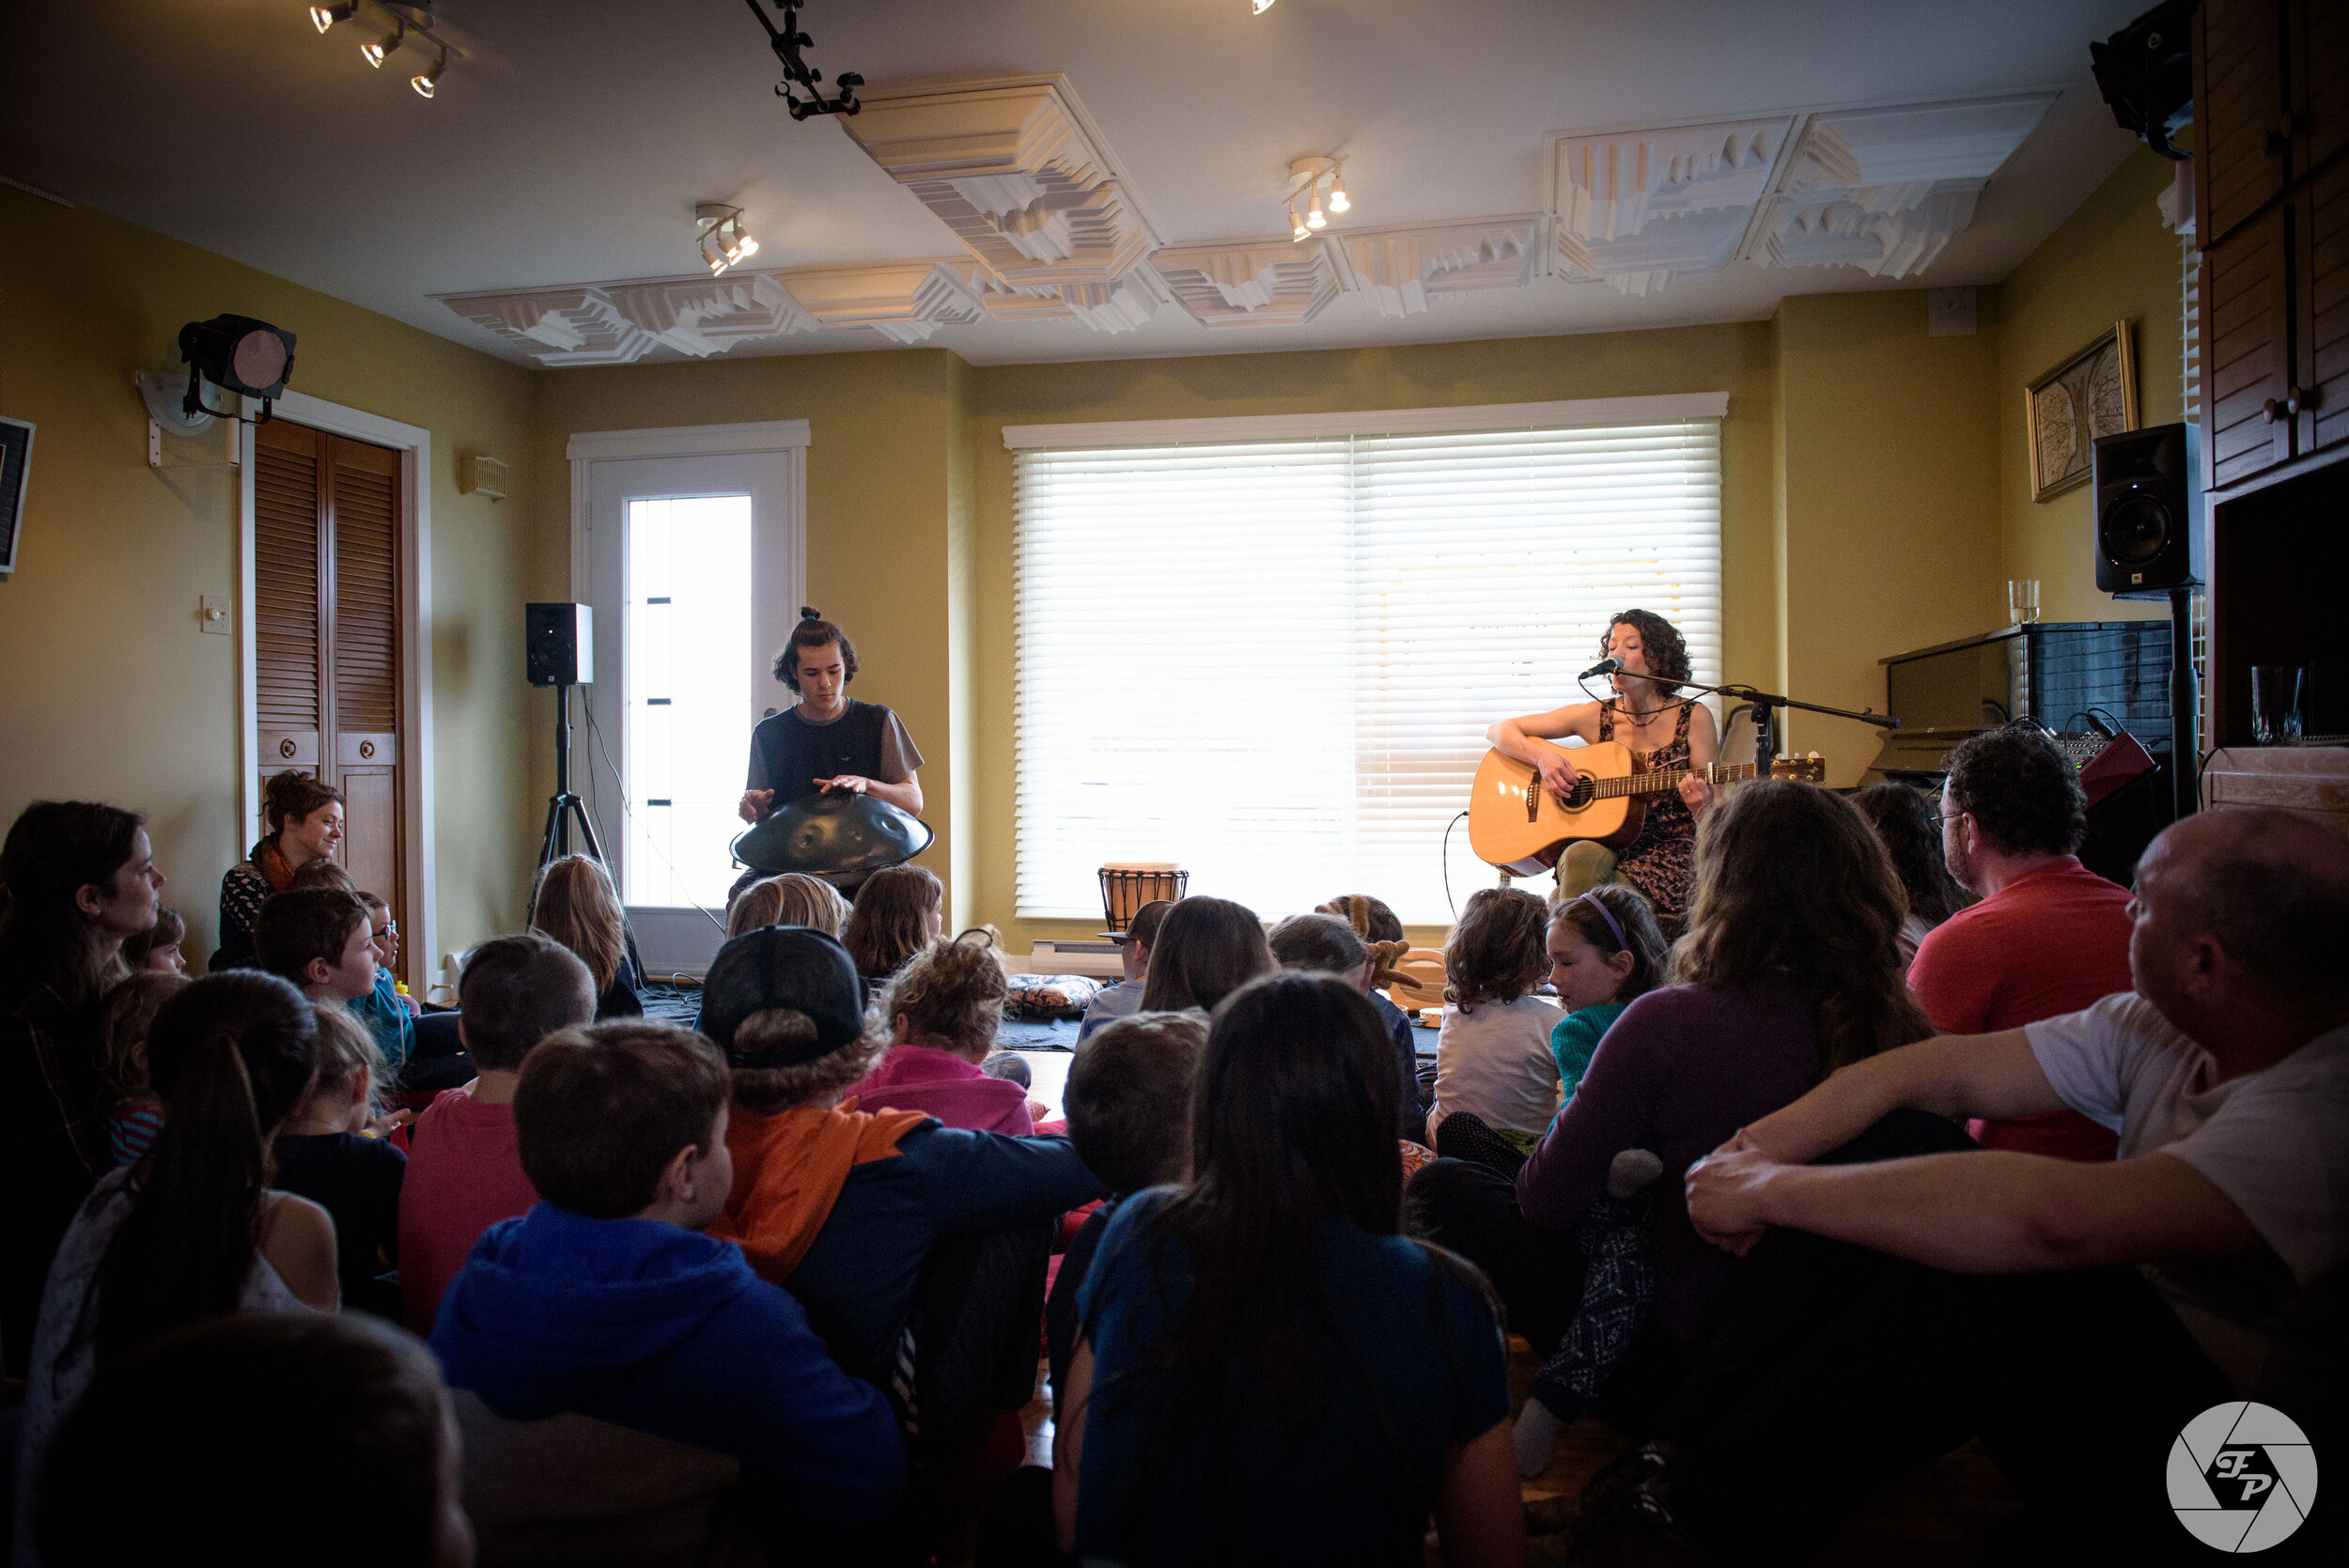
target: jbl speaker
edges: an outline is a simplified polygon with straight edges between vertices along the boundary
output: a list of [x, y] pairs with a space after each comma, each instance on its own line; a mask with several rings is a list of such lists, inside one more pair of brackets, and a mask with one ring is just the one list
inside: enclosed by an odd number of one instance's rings
[[2117, 597], [2165, 598], [2170, 589], [2197, 585], [2207, 580], [2194, 426], [2174, 424], [2097, 439], [2092, 451], [2097, 588]]
[[526, 666], [529, 682], [537, 686], [593, 684], [592, 607], [583, 603], [533, 603], [526, 604]]

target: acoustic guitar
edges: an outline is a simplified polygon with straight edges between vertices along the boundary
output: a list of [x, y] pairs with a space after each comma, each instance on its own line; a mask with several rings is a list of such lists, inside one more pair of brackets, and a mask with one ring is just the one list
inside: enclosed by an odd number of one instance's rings
[[[1618, 850], [1628, 846], [1640, 833], [1649, 796], [1676, 791], [1681, 779], [1692, 773], [1715, 784], [1752, 779], [1759, 773], [1757, 764], [1724, 764], [1703, 768], [1635, 771], [1631, 750], [1618, 741], [1599, 741], [1571, 751], [1556, 748], [1580, 773], [1565, 804], [1542, 787], [1538, 770], [1496, 750], [1486, 753], [1472, 785], [1469, 828], [1471, 849], [1485, 862], [1526, 877], [1553, 867], [1568, 843], [1594, 839]], [[1774, 760], [1768, 776], [1815, 784], [1823, 783], [1825, 765], [1818, 752], [1804, 757]]]

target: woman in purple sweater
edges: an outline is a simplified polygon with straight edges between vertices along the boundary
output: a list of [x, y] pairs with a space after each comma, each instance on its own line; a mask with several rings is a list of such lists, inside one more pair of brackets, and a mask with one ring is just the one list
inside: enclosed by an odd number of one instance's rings
[[1697, 1238], [1687, 1217], [1681, 1181], [1688, 1166], [1749, 1123], [1794, 1100], [1837, 1067], [1932, 1032], [1905, 986], [1897, 937], [1906, 909], [1904, 892], [1867, 821], [1843, 798], [1809, 785], [1773, 780], [1737, 786], [1701, 819], [1688, 931], [1672, 954], [1672, 984], [1637, 999], [1605, 1034], [1579, 1088], [1513, 1183], [1484, 1166], [1440, 1160], [1414, 1177], [1408, 1197], [1421, 1234], [1474, 1260], [1491, 1277], [1515, 1329], [1543, 1355], [1561, 1338], [1581, 1296], [1584, 1265], [1572, 1228], [1604, 1188], [1612, 1157], [1638, 1145], [1662, 1159], [1657, 1213], [1657, 1320], [1681, 1348], [1694, 1348], [1714, 1331], [1738, 1261]]

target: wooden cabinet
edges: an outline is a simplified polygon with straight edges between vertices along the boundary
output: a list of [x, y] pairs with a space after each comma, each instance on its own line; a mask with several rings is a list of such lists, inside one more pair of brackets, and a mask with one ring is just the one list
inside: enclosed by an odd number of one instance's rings
[[2195, 16], [2196, 191], [2203, 256], [2201, 293], [2205, 487], [2218, 493], [2349, 438], [2349, 7], [2339, 0], [2203, 0]]

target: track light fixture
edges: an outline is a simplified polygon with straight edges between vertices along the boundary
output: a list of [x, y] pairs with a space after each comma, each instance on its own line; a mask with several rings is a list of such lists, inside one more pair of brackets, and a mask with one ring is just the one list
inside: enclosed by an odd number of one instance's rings
[[[1343, 159], [1311, 155], [1294, 160], [1289, 168], [1295, 183], [1284, 201], [1291, 223], [1293, 242], [1328, 226], [1328, 214], [1347, 212], [1352, 207], [1341, 182]], [[1298, 215], [1300, 199], [1307, 204], [1302, 216]], [[1326, 207], [1323, 193], [1325, 183], [1328, 189]]]
[[740, 208], [724, 203], [706, 202], [696, 205], [697, 241], [703, 261], [714, 277], [757, 254], [759, 243], [743, 229]]
[[[857, 115], [862, 107], [854, 92], [863, 85], [863, 78], [856, 72], [841, 72], [836, 79], [837, 95], [827, 99], [819, 88], [823, 74], [807, 64], [801, 51], [814, 42], [811, 36], [798, 29], [797, 17], [801, 0], [770, 0], [784, 15], [780, 29], [768, 17], [759, 0], [745, 0], [770, 38], [770, 46], [786, 70], [786, 80], [775, 85], [774, 94], [785, 99], [791, 116], [797, 120], [826, 114]], [[803, 99], [795, 94], [795, 87], [809, 95]]]
[[364, 9], [380, 18], [384, 31], [361, 46], [362, 56], [371, 68], [381, 70], [387, 56], [401, 48], [411, 32], [418, 36], [420, 46], [434, 50], [434, 63], [409, 78], [410, 86], [422, 98], [432, 100], [450, 57], [463, 58], [462, 53], [438, 35], [430, 0], [341, 0], [334, 5], [313, 5], [306, 9], [310, 22], [320, 34], [358, 17]]
[[1276, 0], [1252, 0], [1252, 15], [1262, 15], [1274, 4]]

